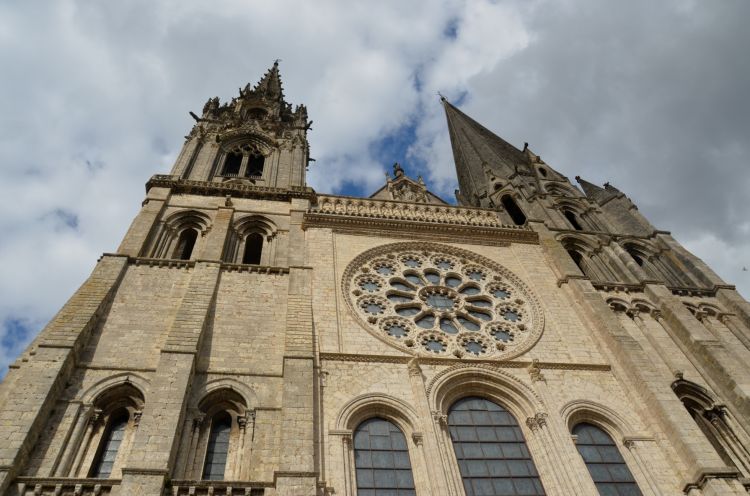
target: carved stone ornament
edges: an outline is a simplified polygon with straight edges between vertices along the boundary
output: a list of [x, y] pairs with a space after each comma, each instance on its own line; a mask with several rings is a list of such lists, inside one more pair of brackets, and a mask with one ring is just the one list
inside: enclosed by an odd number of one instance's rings
[[366, 251], [351, 262], [344, 273], [342, 288], [345, 300], [361, 325], [380, 340], [407, 353], [418, 356], [455, 357], [465, 359], [510, 359], [527, 351], [539, 340], [545, 323], [539, 301], [521, 280], [507, 269], [489, 259], [469, 251], [435, 243], [410, 243], [391, 244]]

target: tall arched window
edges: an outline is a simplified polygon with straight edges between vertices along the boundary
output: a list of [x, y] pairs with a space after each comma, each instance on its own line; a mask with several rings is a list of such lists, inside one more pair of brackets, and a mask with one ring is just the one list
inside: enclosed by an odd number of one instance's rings
[[582, 255], [578, 252], [574, 250], [570, 249], [567, 250], [567, 251], [569, 255], [574, 262], [584, 275], [587, 275], [585, 270], [584, 268], [583, 259]]
[[263, 174], [265, 158], [259, 151], [250, 155], [249, 156], [246, 177], [259, 177]]
[[526, 220], [526, 216], [517, 204], [510, 195], [504, 195], [501, 199], [501, 203], [510, 216], [513, 222], [517, 225], [521, 225], [525, 224]]
[[111, 474], [128, 423], [129, 417], [127, 410], [124, 409], [111, 416], [112, 417], [100, 444], [100, 448], [91, 470], [91, 476], [97, 478], [109, 478]]
[[563, 213], [566, 218], [574, 229], [577, 230], [583, 230], [574, 212], [573, 212], [569, 210], [564, 210]]
[[245, 247], [242, 264], [255, 264], [257, 265], [261, 263], [261, 258], [263, 246], [263, 236], [259, 233], [249, 233], [245, 242]]
[[514, 416], [504, 408], [488, 400], [477, 397], [468, 397], [458, 401], [451, 407], [448, 418], [449, 429], [465, 490], [467, 496], [492, 495], [544, 495], [545, 493], [533, 461], [527, 448], [523, 434]]
[[206, 453], [203, 472], [203, 480], [223, 480], [225, 472], [228, 453], [229, 451], [229, 442], [232, 423], [230, 415], [225, 412], [221, 412], [214, 416], [211, 423], [211, 428]]
[[190, 258], [197, 239], [197, 231], [191, 228], [183, 230], [180, 234], [173, 258], [184, 260], [189, 260]]
[[358, 496], [383, 496], [387, 495], [404, 496], [411, 496], [416, 495], [405, 436], [398, 427], [389, 421], [381, 418], [372, 418], [361, 423], [354, 432], [354, 447], [357, 489]]
[[607, 433], [598, 427], [587, 423], [580, 423], [573, 428], [573, 434], [577, 437], [576, 446], [587, 467], [600, 495], [605, 496], [613, 495], [620, 496], [641, 496], [642, 494], [615, 443]]
[[243, 160], [243, 155], [239, 152], [229, 152], [226, 157], [222, 173], [223, 176], [231, 177], [239, 175]]
[[717, 404], [706, 389], [692, 382], [683, 379], [679, 379], [672, 384], [672, 389], [679, 398], [693, 419], [724, 462], [728, 466], [737, 468], [745, 478], [750, 476], [750, 447], [742, 439], [747, 439], [728, 411], [723, 407]]

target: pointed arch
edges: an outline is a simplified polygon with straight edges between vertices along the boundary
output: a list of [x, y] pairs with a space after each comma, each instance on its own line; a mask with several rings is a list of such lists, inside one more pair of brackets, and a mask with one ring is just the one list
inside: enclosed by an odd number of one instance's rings
[[630, 238], [620, 241], [621, 246], [646, 273], [648, 275], [656, 280], [662, 281], [669, 286], [681, 286], [692, 285], [692, 281], [688, 275], [682, 271], [664, 254], [664, 250], [661, 250], [648, 243], [643, 240]]
[[584, 275], [595, 281], [601, 281], [605, 282], [619, 280], [611, 267], [612, 261], [607, 257], [605, 257], [600, 243], [594, 246], [592, 242], [586, 235], [571, 233], [565, 233], [558, 236], [557, 239], [568, 253]]
[[500, 201], [503, 207], [510, 217], [514, 224], [519, 225], [524, 225], [527, 220], [526, 216], [523, 211], [518, 204], [513, 198], [511, 194], [506, 194], [501, 197]]
[[565, 197], [572, 197], [577, 198], [582, 196], [580, 192], [574, 187], [564, 183], [552, 182], [547, 182], [544, 186], [547, 193], [551, 195], [559, 195]]
[[722, 405], [717, 402], [714, 396], [705, 388], [691, 381], [686, 380], [680, 377], [671, 384], [672, 389], [704, 435], [714, 448], [716, 452], [726, 465], [735, 468], [745, 477], [750, 477], [750, 448], [748, 435], [736, 421], [731, 413]]
[[121, 376], [103, 380], [91, 387], [83, 396], [92, 403], [86, 405], [81, 418], [86, 426], [80, 437], [74, 437], [66, 448], [64, 459], [68, 460], [59, 469], [61, 474], [71, 477], [120, 478], [122, 465], [127, 457], [134, 436], [138, 426], [145, 402], [143, 391], [128, 377]]
[[233, 224], [229, 240], [224, 255], [224, 261], [231, 263], [236, 263], [262, 265], [271, 265], [275, 264], [276, 241], [278, 230], [275, 224], [265, 216], [255, 215], [247, 215], [240, 218]]
[[150, 256], [156, 258], [167, 258], [187, 260], [194, 259], [199, 251], [201, 242], [211, 224], [211, 218], [205, 213], [191, 209], [174, 212], [167, 216], [161, 224], [150, 252]]
[[242, 461], [245, 455], [247, 439], [252, 439], [252, 431], [254, 427], [254, 410], [250, 410], [245, 396], [236, 389], [225, 384], [208, 384], [199, 391], [202, 394], [191, 411], [183, 433], [182, 448], [186, 452], [179, 462], [185, 478], [209, 480], [240, 480], [244, 471]]
[[[266, 170], [266, 162], [274, 148], [267, 138], [258, 134], [250, 134], [242, 133], [238, 135], [232, 133], [224, 136], [220, 143], [220, 149], [216, 159], [215, 175], [225, 179], [247, 178], [253, 180], [262, 179]], [[245, 116], [261, 120], [268, 114], [264, 109], [254, 108], [245, 112]]]

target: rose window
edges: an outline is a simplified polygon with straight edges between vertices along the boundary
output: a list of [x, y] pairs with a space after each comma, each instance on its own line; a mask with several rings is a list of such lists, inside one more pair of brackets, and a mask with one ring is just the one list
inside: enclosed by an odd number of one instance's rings
[[344, 295], [360, 322], [381, 340], [410, 353], [431, 356], [453, 356], [463, 358], [510, 358], [526, 351], [539, 339], [543, 325], [543, 317], [536, 299], [525, 284], [507, 269], [486, 258], [468, 251], [432, 243], [398, 243], [369, 250], [358, 257], [349, 265], [344, 276]]

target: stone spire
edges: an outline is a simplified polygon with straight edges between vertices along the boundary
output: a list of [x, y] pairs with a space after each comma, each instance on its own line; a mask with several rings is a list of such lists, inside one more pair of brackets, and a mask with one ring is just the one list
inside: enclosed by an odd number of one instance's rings
[[[283, 91], [280, 74], [278, 66], [278, 60], [276, 60], [273, 65], [264, 75], [252, 90], [259, 95], [257, 96], [262, 96], [269, 100], [274, 100], [280, 102], [284, 100]], [[249, 83], [245, 90], [245, 91], [249, 91]]]
[[485, 197], [489, 189], [488, 172], [499, 178], [507, 179], [520, 169], [527, 170], [530, 159], [523, 152], [501, 138], [465, 114], [445, 99], [441, 98], [445, 109], [460, 189], [463, 196], [473, 204], [479, 204], [477, 199]]
[[601, 205], [616, 196], [618, 192], [611, 191], [609, 187], [605, 188], [600, 187], [583, 179], [579, 176], [576, 176], [575, 179], [581, 187], [586, 196]]

